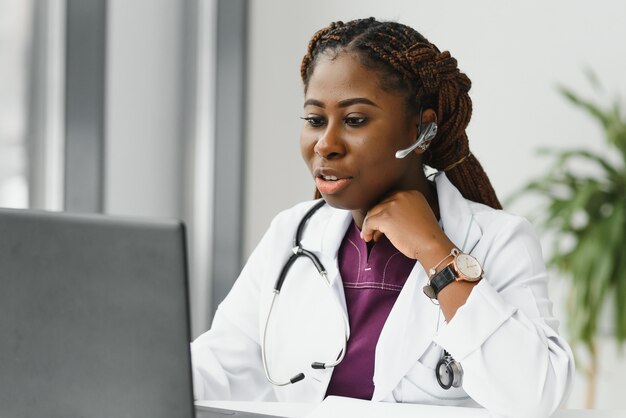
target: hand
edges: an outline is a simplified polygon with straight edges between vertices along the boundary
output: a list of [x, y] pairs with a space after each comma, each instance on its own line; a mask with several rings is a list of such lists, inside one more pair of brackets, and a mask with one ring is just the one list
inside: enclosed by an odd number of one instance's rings
[[449, 254], [454, 245], [442, 231], [432, 210], [423, 194], [415, 190], [395, 192], [391, 195], [369, 210], [364, 219], [361, 231], [361, 236], [366, 242], [371, 240], [378, 241], [383, 233], [394, 246], [407, 257], [418, 260], [427, 271], [447, 254]]
[[[393, 194], [369, 210], [364, 219], [360, 236], [366, 241], [377, 240], [384, 234], [396, 248], [408, 257], [418, 260], [427, 272], [449, 254], [455, 246], [444, 233], [440, 227], [435, 216], [423, 194], [417, 191], [401, 191]], [[473, 288], [477, 283], [461, 281], [452, 283], [444, 288], [438, 295], [438, 301], [446, 320], [450, 322], [455, 315], [458, 308], [465, 303]], [[442, 270], [446, 263], [442, 263], [436, 271]]]

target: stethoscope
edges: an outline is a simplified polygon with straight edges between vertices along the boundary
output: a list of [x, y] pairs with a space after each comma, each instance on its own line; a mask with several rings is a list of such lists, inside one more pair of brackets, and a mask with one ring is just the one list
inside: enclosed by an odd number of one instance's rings
[[[268, 367], [266, 355], [266, 338], [273, 307], [288, 273], [294, 262], [300, 257], [307, 257], [312, 263], [330, 290], [331, 286], [324, 266], [315, 254], [303, 248], [301, 244], [301, 238], [307, 222], [313, 215], [320, 208], [327, 202], [320, 199], [304, 216], [298, 225], [294, 239], [293, 253], [284, 265], [274, 286], [272, 299], [265, 322], [261, 348], [264, 371], [267, 379], [271, 384], [278, 386], [284, 386], [295, 383], [304, 379], [305, 373], [299, 373], [288, 380], [278, 381], [272, 378]], [[445, 350], [435, 369], [436, 378], [440, 386], [444, 389], [461, 386], [463, 371], [459, 362], [453, 359], [451, 355]], [[336, 367], [343, 359], [346, 353], [348, 337], [348, 324], [342, 309], [337, 300], [333, 297], [337, 309], [342, 318], [344, 325], [344, 331], [343, 346], [338, 356], [334, 361], [326, 362], [313, 362], [310, 366], [314, 369], [324, 369]]]
[[[306, 257], [313, 263], [319, 274], [330, 290], [331, 285], [328, 279], [326, 270], [317, 256], [313, 253], [303, 248], [301, 244], [301, 238], [307, 221], [312, 217], [314, 213], [326, 203], [323, 199], [319, 201], [304, 216], [298, 225], [294, 239], [293, 253], [284, 265], [274, 286], [272, 299], [265, 323], [261, 349], [264, 369], [266, 377], [271, 384], [278, 386], [284, 386], [295, 383], [305, 378], [304, 373], [300, 373], [285, 381], [277, 381], [272, 378], [269, 371], [266, 356], [266, 338], [271, 315], [274, 304], [279, 294], [285, 279], [293, 263], [300, 257]], [[344, 331], [343, 346], [338, 356], [334, 361], [326, 362], [313, 362], [310, 366], [314, 369], [323, 369], [332, 368], [338, 365], [344, 358], [347, 346], [348, 334], [348, 324], [346, 319], [343, 314], [343, 310], [336, 298], [333, 298], [337, 309], [343, 320], [344, 324]]]
[[[461, 387], [462, 385], [463, 370], [460, 363], [457, 361], [444, 349], [438, 362], [435, 368], [435, 373], [436, 379], [441, 388], [447, 390], [453, 387]], [[437, 328], [436, 333], [439, 330], [440, 316], [437, 320]], [[438, 312], [441, 316], [441, 311]]]

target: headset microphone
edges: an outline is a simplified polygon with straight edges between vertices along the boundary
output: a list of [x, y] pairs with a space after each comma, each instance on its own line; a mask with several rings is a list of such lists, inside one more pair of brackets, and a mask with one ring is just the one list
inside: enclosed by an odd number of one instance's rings
[[395, 153], [395, 157], [398, 159], [404, 158], [416, 148], [418, 147], [424, 151], [427, 149], [431, 142], [435, 137], [437, 133], [437, 124], [434, 122], [430, 122], [427, 126], [425, 130], [420, 134], [417, 140], [414, 144], [409, 147], [405, 149], [399, 150]]

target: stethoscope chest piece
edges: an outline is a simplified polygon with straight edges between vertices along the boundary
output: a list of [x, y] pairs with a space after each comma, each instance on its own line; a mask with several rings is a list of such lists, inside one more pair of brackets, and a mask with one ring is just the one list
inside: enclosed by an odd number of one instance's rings
[[448, 352], [444, 350], [443, 355], [436, 365], [435, 373], [437, 381], [442, 388], [447, 390], [453, 387], [460, 387], [462, 384], [463, 371], [460, 363], [453, 358]]

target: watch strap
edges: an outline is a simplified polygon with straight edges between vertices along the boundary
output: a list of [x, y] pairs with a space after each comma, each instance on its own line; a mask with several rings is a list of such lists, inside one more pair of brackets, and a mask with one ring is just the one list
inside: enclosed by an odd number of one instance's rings
[[432, 290], [432, 293], [436, 299], [440, 291], [448, 285], [456, 280], [457, 276], [451, 264], [449, 264], [433, 276], [430, 281], [430, 286]]

